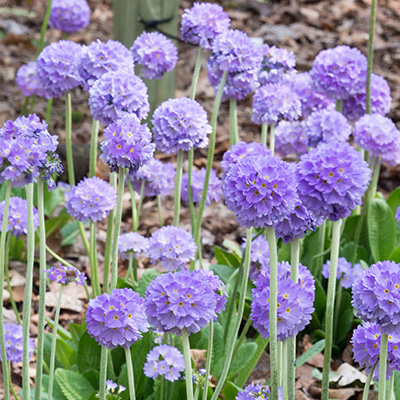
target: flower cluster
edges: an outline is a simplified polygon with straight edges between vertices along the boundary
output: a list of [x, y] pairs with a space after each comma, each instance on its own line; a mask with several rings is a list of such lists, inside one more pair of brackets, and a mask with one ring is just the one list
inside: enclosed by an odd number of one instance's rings
[[157, 378], [159, 376], [164, 376], [168, 381], [173, 382], [180, 378], [180, 374], [185, 368], [184, 358], [181, 352], [175, 347], [167, 345], [161, 345], [153, 348], [146, 356], [146, 362], [143, 369], [146, 376], [153, 379]]
[[72, 187], [68, 194], [68, 199], [65, 206], [69, 214], [73, 217], [82, 222], [87, 222], [89, 219], [93, 221], [99, 221], [105, 218], [116, 205], [117, 197], [116, 190], [107, 182], [97, 177], [93, 177], [91, 178], [86, 178], [80, 182], [76, 186]]
[[308, 142], [308, 138], [305, 132], [303, 123], [297, 122], [280, 121], [276, 127], [275, 132], [275, 149], [277, 153], [284, 157], [294, 154], [299, 157], [307, 152]]
[[[126, 387], [119, 385], [111, 380], [106, 380], [106, 400], [117, 400], [121, 399], [120, 394], [126, 390]], [[115, 390], [119, 389], [118, 390], [118, 391]]]
[[86, 0], [53, 0], [52, 2], [49, 22], [49, 26], [54, 29], [58, 29], [66, 33], [73, 33], [85, 28], [90, 23], [90, 9]]
[[[337, 274], [337, 279], [341, 279], [341, 285], [347, 289], [351, 288], [353, 284], [357, 278], [364, 270], [360, 264], [356, 264], [352, 265], [352, 263], [347, 261], [344, 257], [338, 257]], [[322, 275], [327, 279], [329, 278], [330, 264], [330, 259], [322, 266]]]
[[197, 102], [189, 98], [177, 98], [175, 99], [170, 99], [164, 102], [154, 111], [152, 123], [153, 123], [153, 138], [157, 149], [168, 154], [175, 154], [180, 150], [187, 151], [192, 148], [202, 148], [208, 146], [208, 134], [211, 133], [212, 129], [207, 120], [207, 114], [203, 107]]
[[[86, 287], [86, 281], [87, 277], [86, 277], [85, 273], [81, 272], [77, 269], [73, 267], [65, 266], [59, 263], [55, 268], [54, 266], [49, 269], [45, 270], [44, 271], [49, 279], [66, 286], [67, 285], [72, 282], [75, 282], [77, 287], [79, 284]], [[73, 275], [70, 275], [72, 271]]]
[[147, 332], [149, 327], [145, 314], [144, 303], [144, 299], [136, 292], [131, 289], [125, 288], [123, 289], [114, 289], [111, 294], [105, 293], [95, 298], [90, 300], [86, 316], [87, 330], [90, 336], [94, 338], [101, 345], [111, 349], [120, 346], [124, 348], [128, 348], [134, 343], [142, 338], [142, 332]]
[[221, 293], [222, 283], [213, 273], [201, 270], [191, 271], [183, 269], [175, 272], [163, 274], [154, 279], [147, 288], [145, 300], [145, 307], [149, 322], [160, 331], [168, 332], [180, 335], [182, 329], [186, 328], [189, 334], [197, 332], [206, 326], [210, 320], [216, 318], [218, 313], [224, 308], [226, 300], [224, 292]]
[[136, 232], [131, 232], [124, 234], [120, 235], [118, 241], [118, 251], [120, 259], [129, 259], [129, 255], [132, 254], [136, 258], [141, 254], [145, 254], [149, 247], [149, 239], [141, 235]]
[[157, 32], [143, 32], [135, 41], [130, 49], [133, 54], [133, 58], [134, 62], [142, 66], [141, 73], [142, 77], [149, 80], [156, 79], [161, 79], [165, 73], [173, 70], [178, 60], [177, 49], [173, 42], [162, 34]]
[[21, 66], [18, 70], [16, 74], [16, 82], [19, 89], [25, 97], [35, 95], [39, 97], [45, 97], [45, 92], [40, 84], [39, 79], [37, 75], [37, 66], [36, 62], [29, 62], [26, 64]]
[[170, 271], [182, 268], [191, 260], [194, 259], [196, 253], [197, 247], [193, 238], [192, 235], [182, 228], [180, 228], [173, 226], [164, 226], [153, 233], [150, 238], [150, 243], [148, 253], [151, 261], [154, 265], [159, 260], [164, 268]]
[[[5, 348], [6, 352], [7, 360], [13, 363], [18, 363], [23, 361], [23, 330], [22, 325], [8, 323], [4, 323], [3, 329], [4, 329]], [[28, 339], [29, 355], [29, 359], [31, 358], [34, 352], [35, 344], [33, 337]], [[0, 354], [0, 361], [2, 361], [1, 352]]]
[[235, 400], [250, 400], [257, 399], [268, 400], [270, 395], [270, 390], [268, 386], [264, 386], [256, 384], [248, 384], [244, 389], [244, 391], [238, 393], [238, 394], [235, 398]]

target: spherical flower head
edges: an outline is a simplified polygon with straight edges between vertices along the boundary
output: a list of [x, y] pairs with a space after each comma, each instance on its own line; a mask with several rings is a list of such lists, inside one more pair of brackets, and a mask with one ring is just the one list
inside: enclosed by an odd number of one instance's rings
[[[222, 194], [222, 180], [218, 178], [214, 169], [211, 169], [210, 173], [209, 186], [205, 205], [208, 206], [210, 205], [212, 201], [219, 202], [221, 198]], [[206, 172], [205, 167], [200, 170], [192, 170], [192, 196], [194, 204], [198, 206], [200, 204]], [[181, 197], [184, 202], [189, 203], [188, 190], [188, 173], [185, 173], [182, 178]]]
[[357, 311], [357, 315], [365, 321], [369, 322], [373, 322], [379, 325], [382, 333], [387, 334], [395, 333], [400, 335], [400, 265], [392, 261], [382, 261], [372, 265], [369, 270], [364, 270], [363, 272], [354, 283], [352, 289], [353, 297], [352, 304]]
[[86, 281], [87, 277], [83, 272], [79, 272], [79, 270], [71, 266], [65, 266], [58, 262], [58, 265], [50, 268], [51, 269], [44, 270], [49, 280], [52, 280], [65, 286], [72, 282], [75, 282], [77, 287], [79, 285], [86, 286]]
[[276, 127], [275, 132], [275, 148], [276, 152], [283, 157], [286, 157], [294, 153], [298, 158], [307, 152], [308, 144], [308, 139], [304, 127], [304, 123], [302, 123], [295, 121], [290, 122], [286, 121], [280, 121]]
[[65, 33], [73, 33], [85, 28], [90, 23], [90, 9], [86, 0], [53, 0], [52, 2], [49, 22], [49, 26], [54, 29], [58, 29]]
[[335, 101], [329, 98], [323, 93], [318, 93], [314, 88], [312, 84], [312, 80], [308, 72], [304, 72], [306, 73], [297, 74], [291, 77], [289, 84], [291, 88], [298, 96], [301, 102], [302, 117], [306, 118], [314, 111], [325, 109], [335, 109]]
[[227, 13], [223, 11], [222, 7], [216, 4], [206, 3], [199, 3], [195, 2], [192, 8], [184, 10], [181, 22], [181, 32], [182, 38], [185, 42], [199, 45], [205, 49], [211, 49], [212, 43], [215, 37], [221, 33], [229, 29], [230, 25], [230, 19]]
[[[7, 361], [14, 363], [19, 363], [23, 361], [23, 330], [22, 325], [9, 323], [4, 323], [3, 327], [4, 331], [5, 346]], [[29, 356], [30, 360], [34, 352], [35, 343], [33, 338], [29, 338], [28, 340]], [[2, 361], [2, 357], [0, 352], [0, 361]]]
[[178, 380], [182, 371], [184, 371], [185, 367], [184, 358], [181, 352], [175, 347], [167, 345], [161, 345], [153, 348], [146, 356], [146, 362], [143, 369], [146, 376], [153, 379], [157, 378], [159, 376], [163, 376], [171, 382]]
[[[15, 236], [23, 235], [27, 235], [28, 216], [27, 211], [27, 201], [19, 197], [10, 197], [9, 204], [9, 210], [8, 221], [6, 231], [10, 233]], [[39, 217], [38, 210], [33, 206], [33, 220], [34, 230], [36, 230], [39, 224]], [[5, 204], [5, 200], [0, 202], [0, 232], [2, 226], [4, 215]]]
[[255, 91], [253, 98], [253, 114], [251, 120], [257, 124], [272, 124], [276, 125], [282, 119], [289, 121], [297, 120], [301, 115], [301, 103], [299, 98], [288, 85], [278, 84], [266, 84]]
[[109, 165], [112, 172], [116, 172], [120, 168], [126, 168], [132, 171], [137, 171], [144, 163], [152, 158], [155, 148], [154, 144], [151, 141], [151, 133], [146, 124], [141, 124], [139, 120], [135, 114], [126, 114], [108, 126], [104, 131], [105, 140], [101, 144], [102, 153], [100, 157], [103, 161]]
[[127, 114], [135, 114], [141, 120], [147, 117], [150, 108], [148, 99], [147, 88], [142, 80], [131, 72], [122, 71], [117, 70], [105, 74], [92, 85], [89, 90], [89, 104], [91, 112], [94, 118], [98, 120], [105, 125], [108, 125]]
[[396, 148], [397, 144], [400, 139], [400, 132], [392, 120], [379, 114], [366, 114], [355, 123], [353, 134], [355, 143], [365, 150], [377, 157], [393, 152]]
[[74, 42], [65, 40], [61, 40], [46, 47], [42, 50], [37, 59], [37, 75], [40, 83], [45, 92], [47, 100], [51, 97], [58, 98], [76, 87], [80, 85], [80, 80], [77, 70], [77, 61], [82, 50], [82, 46]]
[[134, 190], [140, 193], [143, 181], [144, 185], [143, 193], [144, 197], [151, 197], [160, 195], [165, 196], [170, 195], [175, 186], [175, 179], [176, 171], [174, 165], [170, 162], [163, 162], [155, 158], [152, 158], [142, 165], [137, 171], [131, 172], [128, 176]]
[[360, 92], [366, 84], [367, 58], [356, 48], [352, 48], [344, 45], [321, 51], [315, 58], [310, 74], [316, 91], [324, 93], [329, 97], [336, 100], [343, 100]]
[[208, 134], [212, 132], [212, 128], [207, 119], [207, 113], [201, 105], [196, 101], [185, 97], [183, 98], [169, 99], [161, 104], [154, 112], [152, 121], [153, 125], [153, 137], [157, 150], [170, 154], [175, 154], [180, 150], [187, 151], [193, 148], [205, 148], [208, 144]]
[[126, 288], [122, 289], [114, 289], [111, 294], [105, 293], [95, 298], [90, 300], [86, 316], [87, 330], [90, 336], [94, 338], [100, 345], [112, 349], [120, 346], [126, 349], [142, 338], [142, 333], [147, 332], [149, 328], [145, 312], [144, 299], [136, 292], [131, 289]]
[[398, 137], [396, 142], [392, 151], [383, 154], [382, 159], [383, 162], [390, 166], [396, 166], [400, 164], [400, 137]]
[[[211, 320], [217, 318], [217, 314], [221, 311], [221, 297], [224, 298], [225, 294], [220, 294], [220, 290], [215, 290], [215, 284], [212, 286], [214, 279], [218, 283], [218, 287], [224, 287], [218, 277], [214, 277], [212, 272], [205, 274], [208, 271], [198, 270], [192, 271], [183, 269], [175, 272], [163, 274], [155, 278], [147, 288], [145, 300], [145, 307], [149, 322], [158, 330], [175, 334], [180, 335], [182, 329], [186, 328], [189, 334], [196, 333], [206, 326]], [[210, 280], [212, 276], [213, 281]]]
[[182, 268], [189, 262], [194, 259], [197, 249], [193, 236], [184, 229], [173, 226], [164, 226], [156, 231], [151, 235], [148, 253], [151, 261], [154, 265], [158, 261], [160, 261], [162, 266], [167, 270], [170, 271]]
[[80, 222], [87, 222], [90, 220], [97, 222], [107, 217], [109, 213], [116, 205], [117, 197], [116, 190], [107, 182], [97, 177], [90, 178], [86, 178], [78, 183], [76, 186], [72, 187], [68, 195], [68, 199], [65, 206], [69, 214]]
[[90, 87], [105, 74], [109, 72], [119, 71], [123, 71], [128, 74], [134, 74], [134, 65], [131, 53], [123, 44], [117, 41], [111, 40], [104, 42], [97, 40], [84, 47], [77, 61], [77, 68], [84, 90], [89, 91]]
[[[314, 310], [313, 305], [315, 293], [314, 281], [310, 272], [303, 266], [299, 278], [299, 282], [294, 282], [290, 277], [290, 265], [286, 262], [278, 263], [278, 288], [277, 311], [277, 328], [278, 340], [283, 341], [296, 335], [311, 321], [311, 315]], [[255, 283], [256, 287], [252, 290], [253, 300], [251, 307], [252, 312], [250, 316], [254, 324], [254, 326], [264, 338], [269, 337], [269, 308], [270, 286], [270, 269], [268, 265], [266, 268], [262, 269]], [[306, 275], [305, 279], [301, 274]], [[307, 287], [304, 282], [307, 281]]]
[[297, 198], [296, 189], [297, 185], [293, 165], [283, 161], [275, 156], [256, 156], [245, 157], [232, 166], [227, 172], [224, 178], [224, 195], [227, 206], [234, 212], [237, 221], [241, 226], [252, 227], [262, 227], [273, 226], [283, 219], [294, 207]]
[[[353, 346], [354, 360], [359, 363], [361, 367], [365, 367], [367, 375], [375, 367], [373, 375], [374, 379], [379, 380], [379, 360], [380, 354], [381, 334], [379, 325], [371, 322], [366, 322], [362, 325], [360, 325], [354, 330], [351, 342]], [[386, 375], [387, 379], [391, 376], [395, 370], [399, 370], [400, 364], [400, 338], [399, 334], [389, 333], [388, 342], [388, 355]]]
[[37, 74], [37, 66], [36, 62], [29, 62], [26, 64], [21, 66], [18, 70], [16, 74], [16, 82], [19, 89], [25, 97], [35, 95], [39, 97], [45, 97], [45, 92], [41, 86]]
[[[354, 265], [343, 257], [338, 257], [337, 274], [337, 279], [341, 279], [341, 285], [347, 289], [351, 288], [356, 279], [364, 270], [360, 264], [354, 264]], [[330, 259], [322, 266], [322, 273], [323, 277], [327, 279], [329, 278], [330, 264]]]
[[[251, 250], [250, 259], [252, 263], [250, 267], [249, 278], [252, 281], [256, 280], [258, 276], [260, 268], [264, 267], [268, 265], [270, 261], [269, 252], [269, 247], [267, 239], [261, 235], [252, 240], [251, 246]], [[242, 253], [245, 250], [247, 241], [245, 236], [241, 245]]]
[[[390, 93], [390, 88], [386, 80], [381, 75], [371, 74], [371, 113], [385, 115], [389, 113], [390, 111], [392, 100]], [[366, 87], [363, 87], [361, 91], [343, 101], [342, 108], [343, 115], [351, 121], [356, 121], [366, 114]]]
[[395, 217], [397, 221], [399, 226], [400, 226], [400, 206], [399, 206], [396, 211], [395, 216]]
[[151, 32], [149, 33], [144, 31], [135, 41], [130, 49], [133, 55], [133, 59], [135, 63], [141, 65], [141, 74], [144, 79], [161, 79], [164, 74], [173, 70], [175, 67], [178, 60], [178, 54], [177, 49], [173, 42], [164, 35], [158, 32]]
[[244, 389], [244, 391], [238, 393], [236, 397], [235, 396], [235, 400], [250, 400], [257, 399], [262, 400], [260, 399], [266, 400], [270, 399], [270, 390], [268, 386], [264, 386], [256, 384], [248, 384]]
[[351, 134], [351, 126], [343, 115], [343, 114], [335, 110], [319, 110], [314, 112], [305, 120], [304, 129], [309, 141], [310, 146], [316, 146], [319, 142], [333, 143], [346, 142]]
[[290, 80], [296, 73], [295, 67], [296, 63], [296, 57], [294, 52], [278, 47], [265, 44], [262, 51], [263, 58], [260, 72], [259, 73], [259, 81], [262, 86], [268, 83], [284, 83]]
[[135, 259], [140, 255], [146, 253], [149, 247], [149, 239], [143, 236], [136, 232], [131, 232], [124, 234], [120, 235], [118, 241], [118, 251], [120, 259], [129, 259], [131, 253]]
[[298, 193], [301, 198], [304, 205], [314, 214], [316, 218], [328, 218], [333, 221], [349, 216], [351, 212], [356, 206], [361, 204], [362, 197], [367, 188], [371, 175], [371, 171], [367, 164], [363, 159], [361, 154], [345, 141], [334, 145], [327, 143], [323, 143], [302, 156], [297, 166]]

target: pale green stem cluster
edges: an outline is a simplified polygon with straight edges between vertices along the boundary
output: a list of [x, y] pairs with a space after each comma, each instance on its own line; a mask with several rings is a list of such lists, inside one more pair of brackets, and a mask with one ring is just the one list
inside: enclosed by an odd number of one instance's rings
[[379, 363], [379, 383], [378, 400], [385, 400], [386, 392], [386, 372], [387, 368], [388, 348], [388, 335], [386, 334], [381, 334], [380, 352]]
[[186, 386], [187, 400], [193, 400], [193, 391], [192, 370], [190, 352], [190, 347], [188, 333], [186, 328], [181, 329], [183, 348], [185, 364], [185, 374]]
[[272, 154], [276, 153], [275, 152], [275, 125], [271, 124], [270, 127], [270, 140], [269, 147]]
[[267, 143], [268, 129], [268, 125], [264, 124], [262, 124], [261, 129], [261, 143], [265, 145], [266, 147]]
[[184, 150], [180, 149], [178, 150], [177, 161], [176, 173], [175, 182], [175, 186], [174, 207], [173, 226], [178, 226], [179, 224], [180, 211], [181, 195], [182, 172], [183, 166], [183, 151]]
[[89, 171], [89, 177], [94, 177], [96, 172], [97, 154], [98, 141], [99, 125], [99, 121], [93, 119], [92, 124], [90, 152]]
[[130, 348], [126, 348], [125, 351], [127, 367], [127, 371], [129, 387], [129, 396], [130, 400], [136, 400], [135, 390], [134, 381], [134, 377], [132, 359]]

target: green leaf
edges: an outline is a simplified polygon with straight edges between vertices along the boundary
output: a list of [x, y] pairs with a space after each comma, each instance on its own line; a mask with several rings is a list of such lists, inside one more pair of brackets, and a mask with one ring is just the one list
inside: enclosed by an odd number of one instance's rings
[[341, 343], [347, 336], [351, 329], [353, 324], [353, 313], [351, 303], [351, 298], [350, 293], [343, 291], [341, 297], [340, 316], [338, 320], [338, 326], [333, 328], [336, 329], [337, 334], [335, 342], [337, 344]]
[[400, 371], [394, 371], [394, 377], [393, 375], [394, 383], [394, 388], [393, 392], [395, 399], [396, 400], [400, 400]]
[[285, 243], [281, 243], [281, 245], [278, 251], [278, 259], [280, 262], [285, 261], [290, 262], [291, 258], [291, 247], [290, 243], [286, 244]]
[[60, 386], [63, 393], [68, 400], [87, 400], [91, 396], [94, 391], [93, 387], [87, 379], [81, 375], [73, 371], [59, 368], [55, 373], [55, 379]]
[[400, 205], [400, 186], [393, 190], [389, 196], [386, 201], [393, 213], [394, 214], [396, 213], [397, 209]]
[[388, 259], [392, 253], [395, 247], [396, 221], [390, 208], [385, 201], [378, 199], [374, 199], [368, 207], [368, 213], [367, 217], [368, 221], [368, 231], [370, 248], [375, 262]]
[[[341, 242], [344, 243], [353, 242], [354, 244], [356, 230], [360, 216], [358, 215], [354, 215], [347, 218], [345, 224], [343, 232], [341, 236]], [[359, 245], [364, 246], [362, 247], [369, 248], [368, 237], [367, 224], [365, 218], [363, 224], [361, 231], [359, 242]]]
[[[213, 264], [209, 266], [209, 269], [213, 271], [214, 273], [220, 277], [224, 284], [227, 284], [228, 281], [231, 277], [234, 272], [234, 270], [230, 267], [226, 265], [220, 264]], [[231, 280], [232, 285], [234, 283], [234, 279]]]
[[320, 281], [316, 279], [315, 282], [315, 300], [314, 302], [315, 312], [321, 322], [324, 316], [325, 316], [326, 306], [326, 294], [324, 289]]
[[133, 284], [129, 282], [122, 278], [118, 277], [117, 280], [117, 288], [120, 289], [128, 288], [134, 290], [136, 290], [138, 286], [138, 284], [136, 283]]
[[63, 368], [67, 369], [71, 369], [76, 357], [76, 352], [70, 345], [66, 343], [63, 339], [57, 338], [56, 343], [56, 356], [60, 363]]
[[82, 374], [91, 384], [96, 391], [99, 389], [99, 371], [96, 369], [89, 369], [82, 373]]
[[345, 260], [352, 260], [355, 255], [355, 258], [354, 258], [356, 262], [360, 262], [360, 260], [368, 261], [368, 255], [367, 251], [365, 247], [360, 245], [357, 246], [357, 250], [355, 250], [355, 242], [351, 241], [345, 244], [340, 250], [340, 257], [343, 257], [347, 259]]
[[140, 279], [137, 289], [137, 292], [143, 297], [145, 297], [145, 293], [147, 288], [150, 284], [156, 277], [160, 275], [155, 269], [151, 268], [145, 270], [145, 271]]
[[296, 368], [299, 367], [304, 364], [313, 357], [317, 354], [318, 354], [324, 349], [325, 345], [325, 339], [323, 339], [317, 342], [310, 348], [300, 356], [296, 359]]
[[72, 341], [74, 342], [76, 346], [78, 346], [80, 338], [86, 331], [85, 325], [79, 325], [74, 323], [70, 323], [68, 327], [71, 334]]
[[66, 225], [70, 219], [71, 218], [68, 213], [63, 213], [56, 217], [48, 220], [45, 222], [46, 236], [47, 237], [49, 236], [58, 229], [60, 229]]
[[78, 370], [82, 373], [87, 370], [99, 368], [101, 355], [101, 346], [99, 346], [94, 338], [90, 337], [86, 331], [81, 337], [79, 341], [77, 360]]
[[235, 242], [228, 239], [224, 239], [222, 245], [226, 248], [230, 250], [240, 259], [242, 258], [242, 251], [240, 246]]
[[[70, 332], [64, 328], [62, 326], [58, 325], [57, 332], [60, 337], [65, 340], [72, 340], [72, 336]], [[45, 317], [46, 321], [53, 330], [54, 327], [54, 321], [50, 318], [46, 316]]]
[[241, 388], [230, 381], [228, 381], [225, 385], [223, 391], [224, 397], [225, 395], [225, 400], [235, 400], [236, 397], [239, 391], [241, 391]]
[[224, 333], [222, 325], [218, 322], [216, 322], [212, 325], [214, 326], [213, 345], [212, 357], [211, 366], [211, 374], [216, 377], [219, 377], [222, 371], [223, 366], [224, 362], [224, 347], [225, 349]]
[[75, 241], [76, 238], [79, 234], [78, 221], [74, 220], [61, 228], [62, 239], [61, 246], [65, 246], [72, 245]]
[[389, 259], [391, 261], [395, 261], [396, 263], [400, 263], [400, 246], [398, 246], [393, 252], [390, 256]]
[[257, 350], [257, 344], [253, 342], [248, 342], [242, 344], [233, 358], [229, 370], [228, 375], [228, 379], [238, 373], [242, 367], [248, 363]]
[[239, 266], [240, 264], [240, 259], [237, 255], [230, 253], [222, 248], [218, 246], [214, 246], [214, 254], [216, 259], [219, 264], [230, 266], [231, 268], [235, 268]]
[[[44, 192], [43, 190], [44, 204], [44, 210], [46, 217], [50, 218], [62, 200], [63, 199], [63, 195], [62, 190], [58, 187], [51, 191], [47, 190], [47, 186], [45, 183]], [[36, 190], [36, 185], [35, 188]]]

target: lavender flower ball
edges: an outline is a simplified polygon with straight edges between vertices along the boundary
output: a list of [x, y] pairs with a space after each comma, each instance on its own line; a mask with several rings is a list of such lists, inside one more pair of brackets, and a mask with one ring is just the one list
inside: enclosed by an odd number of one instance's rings
[[[339, 257], [338, 261], [337, 270], [337, 279], [341, 279], [341, 283], [342, 287], [348, 289], [352, 287], [354, 283], [358, 276], [362, 274], [364, 270], [360, 264], [353, 264], [349, 262], [343, 257]], [[322, 273], [323, 277], [327, 279], [329, 278], [330, 264], [330, 259], [322, 266]]]
[[305, 133], [304, 124], [296, 121], [289, 122], [287, 121], [280, 121], [276, 127], [275, 132], [275, 148], [276, 152], [283, 157], [286, 157], [294, 153], [297, 157], [300, 157], [307, 152], [308, 144], [308, 139]]
[[394, 151], [400, 138], [400, 132], [392, 120], [379, 114], [367, 114], [357, 121], [354, 127], [353, 134], [355, 143], [365, 150], [378, 157]]
[[177, 49], [173, 42], [164, 35], [157, 32], [143, 32], [135, 41], [130, 49], [133, 55], [134, 62], [142, 66], [141, 74], [144, 79], [161, 79], [164, 74], [173, 70], [175, 67], [178, 60], [178, 54]]
[[296, 120], [301, 116], [301, 103], [299, 98], [289, 86], [280, 84], [266, 84], [255, 91], [253, 98], [253, 114], [251, 118], [252, 121], [257, 124], [272, 124], [276, 125], [280, 120], [284, 119], [289, 121]]
[[[390, 111], [392, 100], [390, 93], [390, 88], [386, 80], [381, 75], [371, 74], [371, 113], [385, 115], [389, 113]], [[363, 87], [361, 92], [354, 95], [343, 101], [342, 109], [343, 115], [351, 121], [356, 121], [366, 114], [366, 87]]]
[[222, 7], [216, 4], [206, 3], [199, 3], [195, 2], [192, 8], [184, 10], [181, 22], [181, 32], [182, 38], [185, 42], [199, 45], [205, 49], [211, 49], [212, 43], [215, 37], [221, 33], [229, 29], [230, 25], [230, 19], [227, 13], [223, 11]]
[[125, 234], [120, 235], [118, 241], [118, 249], [119, 257], [125, 260], [129, 259], [130, 254], [133, 254], [133, 257], [137, 258], [139, 255], [144, 254], [148, 251], [150, 243], [149, 244], [149, 239], [143, 236], [136, 232], [130, 232]]
[[90, 23], [90, 9], [86, 1], [87, 0], [53, 0], [52, 3], [49, 22], [49, 26], [54, 29], [58, 29], [65, 33], [73, 33], [85, 28]]
[[206, 275], [203, 270], [196, 270], [192, 272], [188, 270], [183, 269], [172, 273], [166, 273], [155, 278], [147, 288], [145, 300], [145, 307], [149, 322], [158, 330], [175, 334], [180, 335], [182, 329], [186, 328], [189, 334], [196, 333], [206, 326], [210, 320], [217, 318], [217, 314], [222, 311], [225, 301], [225, 294], [221, 290], [213, 288], [211, 277], [218, 283], [218, 288], [223, 287], [222, 282], [210, 272], [210, 275]]
[[35, 95], [39, 97], [45, 97], [45, 92], [41, 86], [37, 74], [37, 66], [36, 62], [29, 62], [26, 64], [21, 66], [18, 70], [16, 74], [16, 82], [19, 89], [25, 97]]
[[[23, 361], [23, 330], [22, 325], [10, 323], [4, 323], [3, 330], [4, 328], [4, 334], [6, 355], [7, 361], [10, 361], [12, 363], [19, 363]], [[33, 338], [29, 338], [28, 341], [29, 355], [29, 359], [31, 359], [34, 352], [35, 342]], [[2, 361], [2, 357], [0, 352], [0, 361]]]
[[[221, 199], [222, 193], [222, 180], [218, 178], [214, 169], [211, 169], [210, 173], [209, 186], [205, 205], [209, 206], [213, 200], [218, 203]], [[192, 196], [194, 204], [197, 206], [200, 204], [206, 172], [205, 167], [200, 170], [192, 170]], [[184, 202], [189, 203], [188, 190], [188, 173], [185, 173], [182, 178], [181, 197]]]
[[128, 177], [132, 184], [133, 189], [139, 193], [141, 189], [142, 183], [144, 180], [144, 197], [151, 197], [160, 195], [165, 196], [170, 195], [175, 186], [175, 179], [176, 171], [174, 165], [170, 162], [163, 162], [155, 158], [151, 158], [136, 171], [130, 173]]
[[161, 345], [153, 348], [147, 355], [143, 370], [145, 375], [150, 378], [155, 379], [159, 376], [164, 376], [168, 381], [173, 382], [179, 379], [181, 372], [183, 372], [185, 368], [184, 358], [181, 352], [175, 347], [167, 345]]
[[400, 226], [400, 206], [399, 206], [396, 211], [395, 216], [395, 217], [397, 221], [399, 226]]
[[116, 206], [117, 196], [116, 190], [107, 182], [97, 177], [90, 178], [86, 178], [78, 183], [76, 186], [72, 187], [68, 195], [68, 199], [65, 206], [69, 214], [80, 222], [87, 222], [90, 220], [97, 222], [107, 217], [110, 211]]
[[[293, 282], [288, 271], [290, 265], [286, 262], [278, 263], [278, 266], [277, 332], [278, 340], [283, 341], [296, 335], [311, 321], [311, 315], [314, 310], [313, 305], [315, 293], [314, 281], [310, 272], [303, 266], [299, 275], [299, 283]], [[269, 307], [270, 285], [270, 270], [268, 266], [261, 271], [255, 283], [256, 287], [252, 290], [253, 300], [251, 307], [252, 312], [250, 316], [254, 324], [254, 326], [264, 338], [269, 337]], [[300, 282], [305, 280], [309, 284], [306, 286]], [[302, 279], [301, 274], [305, 275], [306, 279]]]
[[65, 286], [72, 282], [75, 282], [76, 286], [81, 285], [86, 287], [86, 281], [87, 277], [86, 277], [85, 273], [81, 272], [76, 268], [62, 265], [60, 262], [55, 268], [54, 266], [44, 271], [46, 273], [48, 280], [52, 280]]
[[[10, 233], [15, 236], [23, 235], [27, 235], [27, 226], [28, 222], [27, 207], [27, 201], [19, 197], [10, 197], [9, 204], [9, 210], [8, 221], [6, 231]], [[34, 230], [36, 230], [39, 224], [39, 217], [38, 210], [33, 206], [33, 218]], [[5, 200], [0, 202], [0, 231], [1, 231], [4, 215], [5, 204]]]
[[100, 157], [103, 161], [109, 165], [111, 171], [115, 172], [120, 168], [126, 168], [131, 171], [137, 171], [144, 163], [152, 158], [155, 148], [154, 144], [151, 141], [151, 133], [146, 124], [141, 124], [135, 114], [126, 114], [108, 126], [104, 131], [105, 140], [101, 144], [102, 153]]
[[264, 386], [256, 384], [248, 384], [244, 389], [244, 391], [238, 393], [236, 397], [235, 396], [235, 400], [245, 400], [262, 399], [269, 400], [270, 398], [270, 390], [268, 386]]
[[372, 265], [369, 270], [364, 270], [363, 272], [354, 283], [352, 289], [353, 296], [352, 305], [357, 311], [357, 315], [365, 321], [370, 322], [374, 322], [380, 326], [382, 333], [387, 334], [395, 333], [400, 335], [400, 265], [392, 261], [382, 261]]
[[335, 145], [323, 143], [302, 156], [297, 166], [298, 193], [301, 198], [304, 205], [314, 214], [316, 218], [328, 218], [333, 221], [349, 216], [351, 212], [356, 206], [361, 204], [362, 197], [367, 188], [371, 175], [371, 171], [367, 163], [363, 160], [362, 155], [346, 142], [335, 143]]
[[352, 48], [344, 45], [322, 51], [316, 56], [310, 73], [315, 89], [319, 92], [324, 93], [329, 97], [336, 100], [343, 100], [360, 92], [366, 84], [367, 62], [367, 58], [356, 48]]
[[148, 252], [151, 261], [154, 265], [158, 261], [160, 261], [162, 266], [167, 270], [170, 271], [182, 268], [189, 262], [194, 259], [197, 249], [195, 242], [191, 234], [182, 228], [180, 228], [173, 226], [164, 226], [153, 233], [150, 238], [150, 242]]
[[296, 190], [296, 180], [294, 172], [294, 167], [290, 164], [285, 162], [274, 156], [248, 156], [240, 160], [228, 170], [224, 178], [224, 195], [227, 206], [234, 212], [237, 221], [241, 226], [252, 227], [262, 227], [273, 226], [283, 219], [294, 208], [297, 197]]
[[343, 114], [335, 110], [320, 110], [318, 111], [314, 111], [305, 121], [304, 128], [305, 132], [308, 137], [309, 143], [311, 146], [315, 146], [320, 142], [333, 143], [346, 142], [351, 134], [351, 126], [343, 115]]
[[77, 62], [80, 56], [82, 50], [82, 46], [72, 41], [61, 40], [46, 47], [42, 50], [37, 59], [37, 76], [41, 85], [45, 92], [47, 100], [51, 97], [58, 98], [62, 96], [67, 92], [80, 85], [80, 79], [77, 70]]
[[90, 300], [86, 316], [87, 330], [90, 336], [94, 338], [99, 344], [109, 349], [113, 349], [119, 346], [127, 349], [134, 343], [142, 338], [142, 333], [147, 332], [149, 328], [145, 312], [144, 299], [136, 292], [131, 289], [126, 288], [122, 289], [114, 289], [111, 294], [105, 293], [95, 298]]
[[180, 150], [187, 151], [192, 148], [205, 148], [208, 144], [208, 134], [212, 132], [212, 128], [207, 119], [207, 114], [203, 107], [196, 101], [185, 97], [183, 98], [170, 99], [162, 103], [154, 112], [152, 121], [153, 125], [153, 138], [157, 149], [162, 152], [169, 154], [175, 154]]
[[390, 166], [396, 166], [400, 164], [400, 139], [399, 136], [396, 142], [392, 151], [387, 153], [383, 154], [382, 159], [383, 162]]
[[111, 40], [104, 42], [98, 40], [84, 47], [77, 62], [77, 69], [84, 90], [88, 91], [93, 84], [108, 72], [123, 71], [128, 74], [134, 74], [134, 65], [131, 53], [123, 44], [117, 41]]
[[128, 114], [135, 114], [141, 120], [147, 117], [150, 108], [148, 100], [147, 88], [143, 81], [137, 76], [132, 73], [127, 72], [123, 70], [110, 72], [105, 74], [92, 85], [89, 90], [89, 106], [94, 119], [98, 120], [105, 125], [109, 125], [116, 120]]

